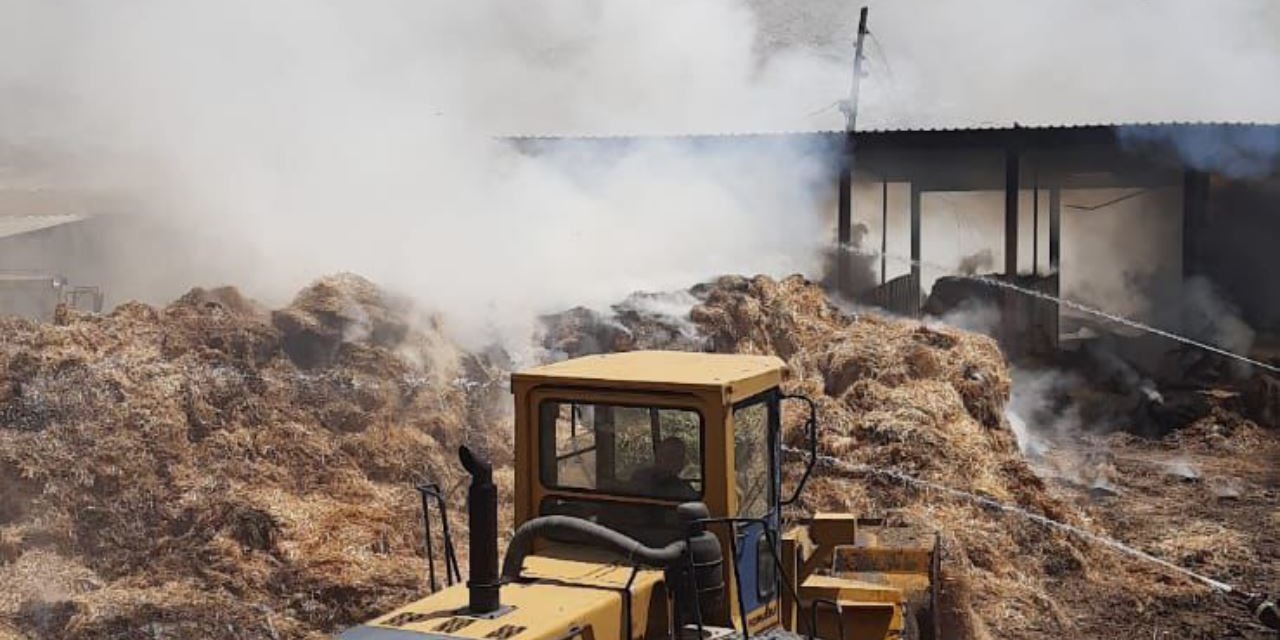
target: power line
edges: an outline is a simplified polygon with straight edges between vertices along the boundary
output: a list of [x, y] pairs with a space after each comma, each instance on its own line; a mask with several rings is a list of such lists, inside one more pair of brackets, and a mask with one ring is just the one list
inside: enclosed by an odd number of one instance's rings
[[896, 78], [888, 58], [887, 52], [881, 43], [875, 35], [874, 32], [868, 31], [867, 34], [874, 45], [879, 58], [883, 64], [890, 80], [896, 88]]
[[[1015, 292], [1055, 303], [1073, 310], [1137, 330], [1169, 339], [1179, 343], [1219, 355], [1273, 373], [1280, 373], [1280, 367], [1275, 366], [1211, 344], [1143, 323], [1121, 315], [1108, 312], [1065, 298], [1024, 287], [988, 276], [973, 275], [957, 273], [951, 268], [937, 264], [890, 254], [888, 258], [901, 263], [953, 273], [956, 277]], [[881, 252], [873, 250], [845, 246], [844, 249], [852, 253], [866, 257], [881, 257]]]
[[1013, 291], [1044, 300], [1055, 302], [1070, 309], [1105, 319], [1114, 323], [1162, 337], [1228, 358], [1274, 373], [1280, 373], [1280, 368], [1208, 343], [1151, 326], [1123, 316], [1106, 312], [1074, 301], [1009, 283], [986, 276], [962, 275], [960, 277]]
[[[1020, 507], [1005, 504], [990, 498], [915, 477], [896, 469], [851, 463], [832, 456], [817, 454], [818, 463], [838, 472], [855, 475], [872, 475], [884, 477], [916, 488], [939, 493], [951, 498], [974, 504], [986, 510], [1015, 516], [1092, 543], [1100, 544], [1124, 555], [1159, 566], [1200, 583], [1225, 594], [1243, 593], [1229, 584], [1195, 572], [1105, 536], [1028, 511]], [[783, 452], [807, 457], [808, 452], [784, 445]]]

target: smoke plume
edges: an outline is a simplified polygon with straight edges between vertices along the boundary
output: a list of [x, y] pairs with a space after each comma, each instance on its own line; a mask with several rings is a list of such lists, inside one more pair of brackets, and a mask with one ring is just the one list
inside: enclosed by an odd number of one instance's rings
[[[353, 270], [451, 313], [453, 328], [478, 341], [522, 331], [536, 312], [618, 299], [635, 289], [666, 290], [722, 272], [818, 272], [830, 235], [830, 151], [795, 142], [762, 152], [649, 141], [604, 153], [520, 153], [501, 137], [519, 134], [661, 134], [836, 129], [844, 124], [834, 104], [846, 97], [857, 3], [723, 0], [665, 5], [619, 2], [380, 0], [374, 2], [141, 0], [108, 5], [83, 1], [0, 0], [0, 186], [82, 192], [136, 218], [126, 232], [111, 232], [110, 299], [167, 300], [194, 284], [231, 282], [273, 303], [323, 272]], [[976, 5], [930, 0], [874, 1], [860, 126], [1207, 119], [1277, 120], [1280, 10], [1263, 0], [1150, 2], [989, 0]]]
[[701, 150], [652, 140], [612, 154], [520, 153], [502, 136], [533, 133], [654, 133], [802, 128], [808, 113], [844, 91], [844, 64], [795, 50], [756, 52], [754, 13], [732, 0], [654, 7], [641, 3], [384, 1], [369, 3], [290, 1], [175, 2], [151, 0], [112, 5], [5, 0], [0, 5], [0, 141], [27, 186], [108, 191], [153, 234], [122, 238], [112, 258], [128, 265], [111, 298], [168, 299], [195, 283], [230, 282], [273, 302], [326, 271], [352, 270], [451, 313], [454, 329], [477, 341], [524, 331], [535, 312], [615, 300], [633, 290], [675, 288], [721, 272], [814, 272], [827, 234], [818, 203], [827, 197], [825, 151], [795, 143], [763, 151]]
[[1268, 177], [1280, 170], [1280, 127], [1255, 128], [1251, 127], [1219, 126], [1178, 127], [1164, 125], [1153, 127], [1122, 126], [1116, 129], [1122, 143], [1135, 147], [1164, 144], [1170, 145], [1190, 168], [1217, 173], [1234, 178], [1251, 179]]

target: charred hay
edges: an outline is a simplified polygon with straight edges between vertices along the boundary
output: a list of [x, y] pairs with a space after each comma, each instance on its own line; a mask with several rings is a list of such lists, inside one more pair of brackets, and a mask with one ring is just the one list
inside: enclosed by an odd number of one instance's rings
[[[62, 310], [50, 325], [0, 319], [0, 589], [0, 637], [316, 638], [386, 610], [425, 591], [415, 482], [440, 481], [457, 506], [464, 478], [452, 451], [466, 441], [494, 457], [501, 496], [513, 494], [504, 358], [498, 353], [468, 354], [446, 339], [438, 320], [355, 276], [342, 275], [315, 282], [284, 309], [269, 312], [229, 288], [193, 291], [164, 309], [129, 303], [102, 317]], [[1003, 411], [1010, 394], [1010, 375], [995, 341], [965, 332], [837, 309], [820, 287], [801, 278], [725, 277], [676, 294], [636, 294], [606, 312], [578, 309], [544, 318], [543, 343], [548, 359], [641, 347], [777, 354], [792, 368], [786, 388], [814, 396], [820, 408], [821, 452], [854, 463], [890, 468], [1082, 527], [1097, 528], [1088, 511], [1045, 484], [1021, 457]], [[801, 501], [805, 511], [837, 510], [914, 520], [940, 529], [944, 538], [943, 617], [950, 637], [1040, 637], [1105, 628], [1129, 609], [1173, 614], [1204, 591], [1021, 520], [1001, 518], [875, 477], [826, 473], [817, 476]], [[1213, 414], [1185, 437], [1231, 447], [1257, 428]], [[791, 446], [801, 445], [800, 416], [789, 415], [784, 437]], [[510, 508], [501, 510], [502, 530], [510, 530]], [[456, 536], [465, 540], [465, 524], [454, 518]], [[1169, 553], [1195, 552], [1184, 544]]]

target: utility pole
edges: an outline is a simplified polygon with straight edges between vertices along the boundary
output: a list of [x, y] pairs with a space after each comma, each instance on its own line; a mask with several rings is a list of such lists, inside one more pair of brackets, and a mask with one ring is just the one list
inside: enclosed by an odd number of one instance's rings
[[868, 7], [864, 6], [861, 10], [856, 40], [852, 82], [849, 99], [840, 107], [846, 118], [846, 128], [838, 184], [838, 236], [836, 281], [839, 292], [846, 295], [852, 295], [849, 279], [849, 246], [851, 242], [852, 222], [852, 182], [854, 139], [860, 83], [863, 72], [863, 47], [867, 32]]
[[855, 42], [855, 53], [849, 101], [843, 106], [842, 111], [846, 117], [846, 133], [853, 133], [856, 127], [856, 123], [860, 88], [860, 81], [864, 74], [863, 67], [864, 56], [863, 52], [865, 38], [868, 33], [867, 27], [869, 7], [863, 6], [860, 11], [859, 25]]

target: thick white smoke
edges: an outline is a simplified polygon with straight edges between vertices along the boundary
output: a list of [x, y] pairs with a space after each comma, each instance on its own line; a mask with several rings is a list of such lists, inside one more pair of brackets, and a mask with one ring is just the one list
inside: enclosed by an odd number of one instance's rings
[[[529, 159], [494, 137], [521, 133], [638, 134], [832, 129], [843, 125], [834, 103], [845, 97], [858, 3], [727, 0], [661, 4], [615, 1], [382, 0], [360, 3], [333, 0], [62, 2], [0, 0], [0, 145], [4, 152], [3, 184], [104, 189], [118, 195], [111, 209], [150, 214], [147, 234], [121, 238], [113, 296], [164, 300], [197, 283], [232, 282], [274, 302], [321, 272], [355, 270], [445, 310], [476, 339], [519, 326], [532, 312], [619, 298], [635, 288], [674, 288], [717, 272], [817, 270], [819, 249], [831, 239], [823, 209], [833, 190], [820, 151], [802, 148], [728, 152], [662, 144], [634, 145], [617, 154]], [[861, 126], [1199, 119], [1280, 119], [1275, 77], [1280, 77], [1280, 11], [1266, 0], [1160, 1], [895, 0], [871, 2], [873, 37], [861, 107]]]
[[697, 150], [658, 142], [630, 146], [619, 153], [529, 158], [498, 137], [524, 133], [650, 133], [805, 128], [808, 114], [845, 90], [845, 63], [785, 50], [763, 57], [756, 51], [754, 13], [733, 0], [657, 5], [626, 2], [282, 1], [70, 3], [0, 1], [0, 136], [17, 166], [36, 152], [52, 158], [33, 182], [59, 187], [99, 187], [127, 195], [129, 211], [143, 211], [164, 228], [148, 239], [126, 239], [118, 252], [138, 276], [113, 294], [165, 299], [196, 283], [231, 282], [275, 302], [320, 273], [353, 270], [447, 311], [464, 337], [480, 340], [520, 330], [534, 312], [619, 299], [636, 288], [673, 288], [720, 272], [812, 272], [827, 235], [819, 204], [831, 189], [821, 151], [791, 144], [762, 151]]

